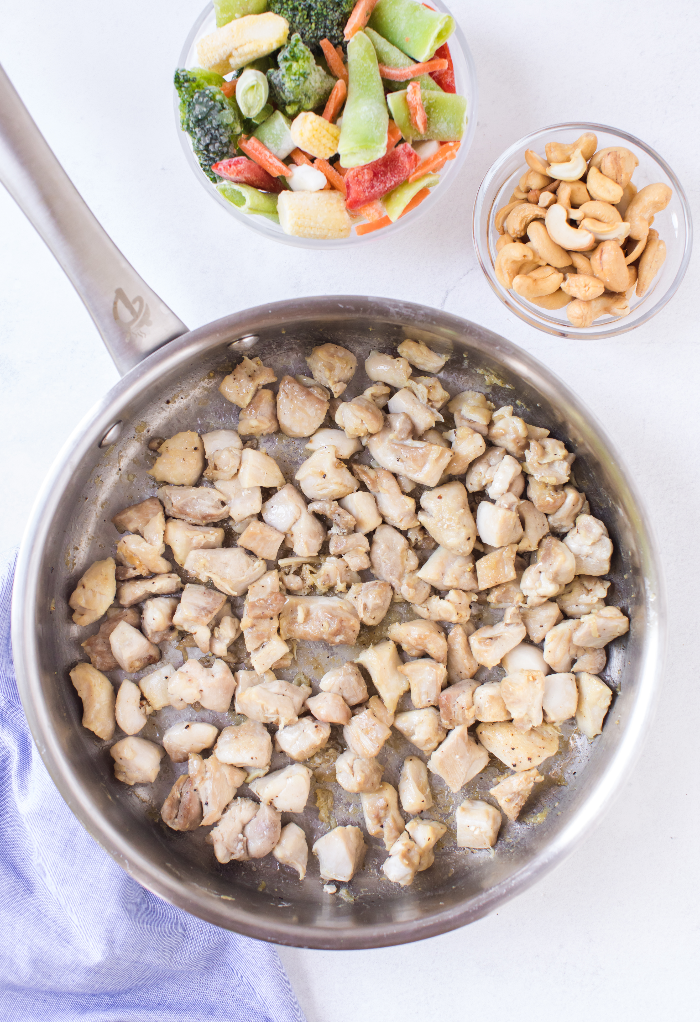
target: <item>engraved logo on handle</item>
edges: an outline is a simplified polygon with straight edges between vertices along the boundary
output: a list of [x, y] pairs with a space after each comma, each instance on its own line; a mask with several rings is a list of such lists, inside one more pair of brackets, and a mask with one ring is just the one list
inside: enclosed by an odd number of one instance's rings
[[149, 307], [141, 296], [137, 296], [130, 300], [122, 288], [117, 288], [114, 295], [113, 308], [113, 318], [124, 327], [127, 338], [144, 338], [148, 329], [152, 324]]

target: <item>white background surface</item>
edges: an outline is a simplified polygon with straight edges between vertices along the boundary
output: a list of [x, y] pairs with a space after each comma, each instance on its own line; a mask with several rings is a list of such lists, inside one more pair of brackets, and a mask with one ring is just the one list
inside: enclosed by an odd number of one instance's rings
[[[210, 201], [185, 164], [173, 125], [171, 75], [184, 37], [200, 8], [200, 0], [129, 0], [107, 7], [85, 0], [4, 4], [0, 59], [59, 158], [98, 218], [139, 272], [190, 327], [265, 300], [328, 293], [385, 295], [430, 304], [483, 324], [515, 341], [546, 363], [576, 391], [616, 442], [642, 491], [656, 529], [669, 592], [669, 653], [657, 718], [638, 765], [613, 808], [568, 861], [528, 892], [471, 927], [420, 944], [368, 952], [329, 953], [281, 949], [308, 1022], [456, 1021], [467, 1016], [506, 1015], [520, 1022], [586, 1022], [597, 1013], [623, 1021], [696, 1017], [699, 938], [697, 769], [698, 695], [697, 658], [699, 443], [698, 255], [673, 302], [648, 325], [611, 342], [566, 342], [542, 334], [512, 318], [489, 290], [472, 250], [470, 217], [476, 187], [493, 160], [519, 136], [549, 123], [572, 120], [600, 121], [625, 129], [659, 150], [683, 182], [700, 225], [697, 63], [700, 50], [700, 13], [695, 2], [556, 4], [452, 1], [475, 58], [482, 96], [477, 137], [458, 188], [442, 198], [434, 219], [351, 254], [302, 252], [258, 240]], [[6, 554], [17, 545], [36, 490], [64, 439], [91, 405], [118, 378], [89, 318], [47, 250], [6, 194], [0, 191], [0, 430], [4, 485], [0, 494], [1, 547]]]

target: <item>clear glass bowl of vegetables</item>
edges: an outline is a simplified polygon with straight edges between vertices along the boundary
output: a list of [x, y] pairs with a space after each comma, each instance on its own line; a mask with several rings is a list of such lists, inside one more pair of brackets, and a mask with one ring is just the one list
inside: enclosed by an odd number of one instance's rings
[[274, 240], [309, 248], [334, 248], [387, 236], [416, 221], [457, 178], [473, 139], [477, 121], [477, 85], [473, 60], [461, 30], [439, 0], [428, 6], [413, 0], [216, 0], [203, 11], [186, 40], [174, 78], [176, 120], [183, 151], [199, 181], [220, 206], [245, 225]]

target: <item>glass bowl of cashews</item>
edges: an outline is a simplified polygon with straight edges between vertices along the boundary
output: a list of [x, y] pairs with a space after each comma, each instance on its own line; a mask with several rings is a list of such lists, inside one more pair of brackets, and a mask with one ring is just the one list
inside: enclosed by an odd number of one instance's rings
[[493, 290], [510, 310], [534, 327], [562, 337], [602, 338], [621, 334], [649, 320], [673, 297], [683, 278], [690, 258], [692, 238], [690, 211], [683, 188], [667, 163], [649, 146], [625, 132], [601, 124], [567, 123], [544, 128], [517, 141], [491, 166], [479, 189], [474, 206], [473, 235], [479, 261]]

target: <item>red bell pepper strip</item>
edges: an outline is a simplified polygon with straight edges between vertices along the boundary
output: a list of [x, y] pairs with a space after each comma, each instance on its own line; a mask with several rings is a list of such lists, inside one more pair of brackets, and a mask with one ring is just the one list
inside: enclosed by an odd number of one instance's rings
[[411, 123], [419, 134], [424, 134], [427, 130], [427, 115], [422, 101], [420, 83], [417, 81], [411, 81], [407, 88], [406, 97], [409, 110]]
[[[390, 226], [392, 222], [387, 215], [382, 218], [369, 223], [359, 225], [354, 228], [357, 235], [363, 235], [385, 227]], [[407, 214], [417, 207], [430, 193], [430, 189], [424, 188], [415, 195], [400, 215], [399, 219]]]
[[420, 162], [420, 158], [410, 145], [405, 143], [392, 150], [378, 159], [367, 164], [349, 169], [345, 177], [347, 196], [346, 206], [350, 210], [355, 210], [379, 198], [406, 180], [417, 167]]
[[266, 192], [279, 193], [283, 190], [281, 183], [260, 166], [246, 157], [237, 157], [221, 161], [213, 165], [212, 169], [218, 176], [234, 182], [247, 184]]
[[448, 62], [444, 59], [433, 58], [427, 62], [417, 63], [401, 68], [390, 67], [379, 63], [379, 71], [382, 78], [393, 81], [407, 81], [427, 73], [445, 71], [448, 67]]
[[448, 44], [446, 43], [437, 49], [434, 57], [443, 59], [447, 61], [447, 67], [443, 70], [430, 71], [430, 75], [437, 84], [447, 93], [456, 93], [456, 87], [453, 63]]

